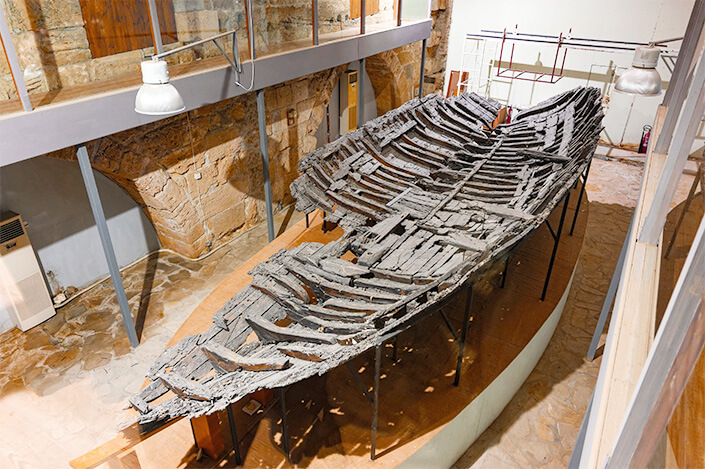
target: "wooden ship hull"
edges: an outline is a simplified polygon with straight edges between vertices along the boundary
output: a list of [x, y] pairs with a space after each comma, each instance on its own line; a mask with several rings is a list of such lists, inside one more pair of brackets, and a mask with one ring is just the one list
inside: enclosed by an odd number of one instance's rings
[[599, 90], [579, 87], [518, 113], [511, 123], [492, 127], [501, 105], [468, 93], [444, 100], [434, 95], [409, 102], [303, 158], [300, 163], [301, 176], [290, 186], [299, 210], [308, 213], [318, 208], [328, 213], [327, 220], [339, 224], [346, 232], [340, 240], [326, 244], [308, 243], [278, 253], [252, 270], [253, 282], [230, 299], [213, 317], [213, 325], [201, 334], [188, 336], [159, 357], [148, 373], [151, 383], [129, 400], [140, 424], [182, 416], [194, 417], [215, 412], [259, 389], [281, 388], [325, 372], [348, 361], [426, 317], [502, 259], [544, 221], [588, 167], [603, 125]]

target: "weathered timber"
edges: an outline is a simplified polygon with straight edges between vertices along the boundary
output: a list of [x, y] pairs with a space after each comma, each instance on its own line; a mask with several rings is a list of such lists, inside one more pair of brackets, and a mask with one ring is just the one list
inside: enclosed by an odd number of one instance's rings
[[327, 244], [304, 243], [290, 250], [282, 250], [252, 269], [253, 282], [230, 300], [213, 316], [213, 325], [201, 334], [190, 336], [163, 352], [149, 371], [150, 384], [129, 400], [142, 423], [181, 416], [194, 417], [215, 412], [261, 388], [282, 388], [339, 366], [426, 317], [498, 262], [547, 219], [590, 163], [602, 127], [601, 92], [590, 88], [578, 88], [516, 113], [511, 123], [493, 126], [501, 104], [469, 93], [443, 100], [435, 95], [412, 100], [304, 157], [299, 163], [300, 177], [290, 186], [299, 210], [309, 213], [317, 208], [327, 212], [327, 221], [340, 224], [345, 233], [341, 239]]

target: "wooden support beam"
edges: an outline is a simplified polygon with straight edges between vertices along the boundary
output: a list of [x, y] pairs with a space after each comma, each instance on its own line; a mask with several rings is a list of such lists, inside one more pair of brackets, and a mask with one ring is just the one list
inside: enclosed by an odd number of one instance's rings
[[211, 414], [198, 417], [191, 419], [191, 424], [193, 431], [195, 441], [198, 448], [203, 450], [212, 460], [216, 461], [223, 455], [225, 448], [219, 414], [216, 412]]

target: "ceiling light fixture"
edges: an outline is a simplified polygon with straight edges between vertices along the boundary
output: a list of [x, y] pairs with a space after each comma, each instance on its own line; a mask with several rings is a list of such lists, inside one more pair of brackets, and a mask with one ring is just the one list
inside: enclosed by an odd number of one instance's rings
[[623, 93], [644, 96], [657, 96], [661, 94], [662, 90], [662, 79], [656, 68], [661, 51], [655, 45], [651, 44], [647, 46], [641, 46], [636, 48], [634, 57], [630, 68], [620, 75], [615, 84], [615, 90]]

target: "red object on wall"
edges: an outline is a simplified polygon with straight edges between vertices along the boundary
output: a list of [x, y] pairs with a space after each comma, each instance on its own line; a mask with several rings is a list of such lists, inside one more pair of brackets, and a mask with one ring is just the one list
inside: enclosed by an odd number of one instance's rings
[[650, 139], [652, 128], [650, 125], [644, 125], [641, 140], [638, 151], [638, 153], [646, 153], [648, 148], [648, 144]]

